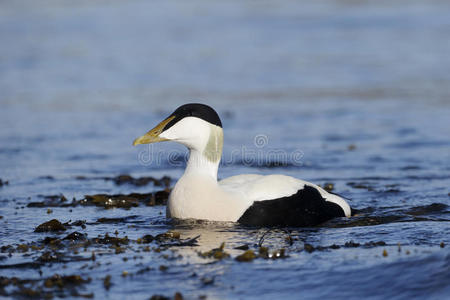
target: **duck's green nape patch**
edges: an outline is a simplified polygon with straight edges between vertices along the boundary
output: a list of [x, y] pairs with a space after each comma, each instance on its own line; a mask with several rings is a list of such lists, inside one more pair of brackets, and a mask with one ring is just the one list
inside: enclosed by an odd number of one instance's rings
[[203, 152], [203, 154], [209, 161], [214, 162], [218, 162], [220, 159], [222, 154], [223, 144], [223, 131], [220, 127], [213, 125], [210, 126], [211, 130], [209, 138], [209, 139], [205, 148]]

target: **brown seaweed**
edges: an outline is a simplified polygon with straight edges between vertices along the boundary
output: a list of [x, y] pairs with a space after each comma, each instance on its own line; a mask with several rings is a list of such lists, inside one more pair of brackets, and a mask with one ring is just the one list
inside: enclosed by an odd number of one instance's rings
[[53, 219], [49, 221], [44, 223], [43, 223], [36, 227], [35, 232], [53, 232], [64, 231], [67, 229], [66, 228], [61, 222], [56, 219]]
[[198, 255], [203, 258], [213, 258], [219, 260], [230, 257], [229, 253], [228, 253], [224, 251], [225, 243], [222, 243], [219, 247], [205, 252], [198, 252]]
[[156, 186], [160, 186], [169, 187], [171, 182], [171, 178], [167, 176], [163, 176], [163, 177], [159, 179], [149, 176], [136, 178], [130, 175], [126, 174], [122, 174], [115, 177], [106, 177], [103, 179], [113, 181], [116, 185], [131, 184], [129, 185], [140, 186], [144, 186], [150, 184], [148, 183], [152, 183]]

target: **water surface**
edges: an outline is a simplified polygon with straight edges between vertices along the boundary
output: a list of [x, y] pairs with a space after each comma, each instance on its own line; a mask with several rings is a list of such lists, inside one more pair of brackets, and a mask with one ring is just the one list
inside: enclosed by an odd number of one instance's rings
[[[0, 247], [0, 276], [22, 278], [24, 286], [58, 297], [91, 296], [101, 299], [144, 299], [156, 294], [172, 297], [178, 290], [186, 298], [302, 298], [344, 297], [441, 299], [450, 293], [450, 219], [449, 60], [450, 7], [445, 1], [365, 4], [329, 1], [318, 3], [225, 2], [172, 2], [122, 1], [69, 3], [52, 1], [0, 3], [0, 178], [8, 183], [0, 187]], [[245, 173], [283, 173], [320, 184], [333, 183], [335, 192], [349, 199], [349, 204], [359, 212], [351, 218], [334, 220], [316, 228], [289, 228], [285, 229], [247, 228], [234, 224], [176, 224], [165, 221], [165, 206], [148, 206], [142, 201], [138, 207], [106, 209], [94, 206], [28, 206], [52, 195], [64, 195], [68, 203], [95, 194], [151, 193], [165, 188], [151, 183], [141, 186], [118, 184], [108, 179], [123, 174], [156, 177], [170, 176], [172, 186], [184, 171], [186, 149], [170, 143], [132, 148], [131, 142], [173, 111], [177, 106], [196, 99], [214, 106], [222, 117], [225, 133], [225, 146], [219, 178]], [[86, 234], [89, 240], [108, 235], [129, 238], [128, 244], [96, 243], [79, 247], [78, 242], [44, 243], [46, 237], [62, 238], [74, 231]], [[179, 232], [182, 240], [199, 236], [195, 247], [166, 245], [169, 241], [142, 243], [142, 236], [162, 234], [170, 230]], [[285, 249], [286, 258], [277, 259], [258, 258], [248, 263], [234, 259], [245, 251], [233, 248], [244, 245], [257, 254], [261, 245], [269, 248], [270, 253]], [[53, 274], [76, 275], [92, 280], [61, 289], [43, 285]], [[72, 224], [64, 233], [35, 233], [36, 226], [53, 218]], [[219, 260], [198, 255], [223, 244], [229, 257]], [[25, 291], [16, 285], [0, 286], [1, 296], [20, 297]], [[103, 280], [110, 274], [112, 285], [107, 289]], [[43, 261], [46, 252], [57, 256]], [[73, 225], [75, 221], [86, 221], [83, 226]]]

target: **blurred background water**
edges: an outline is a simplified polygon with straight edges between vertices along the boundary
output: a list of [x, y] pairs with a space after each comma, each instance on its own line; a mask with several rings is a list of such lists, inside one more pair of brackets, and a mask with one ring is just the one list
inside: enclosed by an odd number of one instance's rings
[[[102, 180], [77, 180], [76, 176], [97, 177], [123, 174], [181, 177], [186, 151], [178, 145], [166, 144], [133, 148], [130, 143], [183, 103], [197, 101], [212, 105], [221, 115], [225, 132], [224, 162], [218, 176], [222, 178], [241, 173], [283, 173], [321, 184], [332, 181], [337, 192], [349, 198], [351, 206], [369, 213], [371, 218], [394, 217], [369, 226], [351, 226], [351, 221], [310, 229], [294, 229], [300, 241], [290, 247], [290, 258], [282, 261], [259, 260], [249, 265], [229, 260], [213, 264], [198, 258], [194, 249], [181, 247], [182, 260], [173, 262], [169, 273], [155, 271], [129, 279], [119, 276], [125, 268], [133, 273], [133, 268], [121, 259], [108, 257], [114, 264], [87, 272], [76, 263], [68, 264], [64, 271], [59, 264], [42, 267], [45, 277], [56, 272], [91, 274], [96, 280], [110, 273], [117, 284], [107, 291], [95, 280], [86, 288], [98, 297], [143, 299], [157, 293], [170, 296], [178, 290], [188, 297], [208, 296], [212, 298], [313, 298], [337, 296], [353, 297], [442, 298], [450, 291], [450, 257], [448, 247], [440, 248], [439, 243], [449, 244], [450, 114], [450, 3], [446, 1], [306, 1], [286, 2], [264, 1], [0, 1], [0, 178], [10, 184], [0, 187], [1, 245], [18, 243], [18, 235], [25, 241], [36, 241], [42, 236], [32, 232], [37, 225], [51, 218], [94, 221], [101, 217], [136, 215], [138, 219], [109, 227], [91, 225], [85, 230], [91, 237], [118, 229], [132, 238], [169, 230], [174, 226], [164, 223], [163, 208], [152, 207], [108, 210], [93, 208], [56, 208], [50, 217], [44, 209], [21, 207], [43, 195], [63, 194], [68, 198], [81, 198], [86, 194], [148, 192], [156, 187], [118, 186]], [[227, 241], [227, 250], [244, 242], [257, 243], [262, 231], [236, 227], [175, 227], [187, 236], [201, 235], [199, 243], [202, 250], [214, 248]], [[383, 247], [347, 249], [309, 254], [303, 251], [303, 242], [319, 245], [343, 244], [351, 240], [361, 243], [384, 240], [389, 253], [395, 252], [399, 243], [410, 249], [411, 255], [382, 256]], [[0, 270], [2, 276], [40, 277], [34, 270], [8, 268]], [[144, 265], [157, 266], [167, 262], [155, 253], [142, 260]], [[272, 166], [269, 155], [278, 150], [287, 155], [280, 166]], [[214, 283], [205, 285], [191, 273], [215, 278]], [[418, 211], [422, 218], [405, 219], [405, 212]], [[31, 257], [14, 257], [0, 261], [4, 265]], [[254, 144], [257, 136], [265, 136], [263, 148]], [[292, 153], [301, 153], [299, 160], [293, 160]]]

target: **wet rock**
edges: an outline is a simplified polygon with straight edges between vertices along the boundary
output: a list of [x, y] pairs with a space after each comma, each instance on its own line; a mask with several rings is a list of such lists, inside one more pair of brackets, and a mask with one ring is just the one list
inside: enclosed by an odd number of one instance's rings
[[445, 243], [443, 242], [440, 243], [440, 248], [444, 248], [445, 247]]
[[57, 219], [53, 219], [49, 221], [41, 224], [33, 231], [38, 232], [52, 232], [65, 231], [66, 229], [64, 225], [59, 221]]
[[7, 181], [3, 181], [1, 178], [0, 181], [0, 187], [5, 186], [3, 185], [7, 185], [10, 183]]
[[256, 257], [255, 253], [251, 250], [247, 250], [242, 254], [236, 257], [235, 259], [240, 262], [249, 262], [253, 261]]

